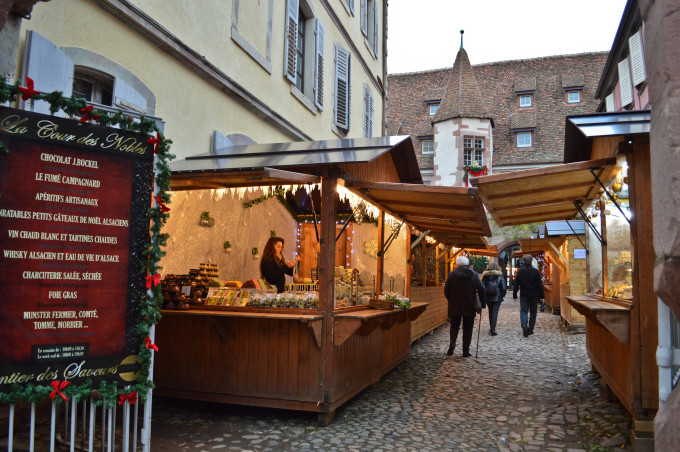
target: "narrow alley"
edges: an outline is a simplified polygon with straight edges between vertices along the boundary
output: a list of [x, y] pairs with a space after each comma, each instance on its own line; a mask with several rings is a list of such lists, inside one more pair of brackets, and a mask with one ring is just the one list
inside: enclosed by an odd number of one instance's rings
[[326, 427], [319, 427], [314, 414], [297, 412], [155, 398], [151, 450], [303, 451], [308, 450], [337, 451], [448, 451], [469, 450], [534, 451], [599, 451], [629, 449], [630, 417], [617, 402], [607, 402], [597, 374], [592, 371], [585, 347], [585, 334], [568, 332], [559, 322], [560, 317], [539, 312], [534, 336], [523, 337], [519, 324], [519, 304], [507, 297], [500, 310], [497, 337], [489, 336], [487, 311], [482, 321], [477, 358], [474, 349], [477, 339], [478, 317], [472, 344], [472, 358], [463, 358], [458, 348], [452, 357], [445, 355], [449, 333], [448, 323], [413, 344], [410, 355], [377, 384], [361, 393], [338, 410], [336, 418]]

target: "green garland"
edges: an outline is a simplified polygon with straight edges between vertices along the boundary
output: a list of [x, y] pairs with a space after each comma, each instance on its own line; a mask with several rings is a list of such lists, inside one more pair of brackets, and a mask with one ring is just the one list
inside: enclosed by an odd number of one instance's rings
[[482, 172], [483, 176], [487, 174], [487, 169], [486, 165], [482, 166], [476, 165], [472, 164], [474, 165], [465, 165], [464, 167], [464, 171], [463, 182], [467, 184], [468, 178], [468, 174], [469, 172], [478, 173]]
[[[163, 298], [160, 284], [147, 291], [145, 298], [139, 300], [141, 318], [135, 330], [142, 340], [138, 354], [138, 358], [141, 369], [136, 384], [119, 387], [118, 382], [101, 382], [98, 388], [94, 389], [90, 378], [80, 385], [70, 384], [62, 390], [63, 394], [78, 401], [92, 398], [96, 407], [103, 403], [110, 408], [116, 404], [120, 395], [128, 394], [135, 391], [142, 402], [146, 401], [147, 391], [155, 386], [149, 378], [152, 355], [143, 340], [149, 336], [151, 327], [157, 323], [161, 316], [160, 307]], [[132, 117], [120, 112], [113, 114], [98, 110], [91, 110], [90, 115], [100, 117], [90, 120], [102, 126], [117, 125], [121, 130], [138, 132], [145, 135], [150, 135], [155, 132], [158, 138], [155, 185], [160, 202], [167, 206], [170, 202], [170, 177], [171, 173], [168, 162], [175, 157], [170, 151], [171, 140], [166, 139], [153, 121], [141, 115], [137, 123]], [[145, 249], [143, 255], [147, 258], [140, 269], [144, 276], [156, 275], [161, 268], [158, 263], [165, 254], [163, 250], [170, 235], [160, 232], [169, 217], [168, 213], [162, 211], [161, 205], [156, 205], [148, 210], [148, 216], [151, 221], [150, 241], [144, 245]], [[81, 110], [89, 105], [84, 98], [64, 97], [61, 91], [33, 95], [31, 99], [47, 101], [50, 105], [50, 112], [54, 114], [61, 109], [72, 118], [82, 116]], [[54, 389], [50, 386], [28, 384], [24, 386], [17, 384], [11, 387], [11, 391], [7, 393], [0, 393], [0, 403], [14, 403], [20, 399], [35, 403], [45, 400]], [[21, 93], [18, 82], [13, 85], [7, 83], [5, 78], [0, 75], [0, 104], [14, 102]], [[0, 152], [9, 153], [7, 146], [0, 140]], [[56, 402], [61, 403], [61, 397], [54, 397]]]

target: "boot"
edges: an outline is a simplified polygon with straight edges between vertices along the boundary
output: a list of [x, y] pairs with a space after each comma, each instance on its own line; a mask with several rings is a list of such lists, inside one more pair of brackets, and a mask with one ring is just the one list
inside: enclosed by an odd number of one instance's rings
[[450, 345], [446, 353], [449, 357], [450, 356], [452, 355], [455, 348], [455, 343], [450, 343]]

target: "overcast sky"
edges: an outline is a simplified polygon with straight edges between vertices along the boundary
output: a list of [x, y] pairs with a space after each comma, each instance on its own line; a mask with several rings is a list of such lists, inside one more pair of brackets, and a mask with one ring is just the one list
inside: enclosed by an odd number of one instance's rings
[[388, 0], [388, 46], [387, 67], [389, 73], [415, 72], [452, 66], [457, 52], [460, 47], [460, 29], [465, 30], [463, 44], [473, 65], [491, 62], [557, 55], [610, 50], [627, 0]]

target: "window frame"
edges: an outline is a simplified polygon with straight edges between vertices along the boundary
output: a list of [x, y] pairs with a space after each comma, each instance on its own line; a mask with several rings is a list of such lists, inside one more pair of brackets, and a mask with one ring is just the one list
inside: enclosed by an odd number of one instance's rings
[[[426, 137], [428, 138], [424, 138], [420, 139], [420, 149], [421, 155], [433, 155], [434, 153], [434, 141], [433, 137]], [[424, 145], [426, 142], [432, 144], [432, 148], [431, 151], [427, 151], [427, 153], [424, 149]]]
[[[533, 98], [533, 94], [529, 93], [518, 94], [518, 106], [521, 108], [526, 108], [533, 107], [534, 105]], [[523, 99], [528, 99], [528, 103], [527, 105], [523, 105]]]
[[[582, 103], [582, 90], [580, 89], [567, 89], [569, 90], [565, 90], [566, 102], [569, 104], [578, 104]], [[578, 95], [578, 100], [574, 101], [570, 100], [571, 94], [575, 94], [574, 93]]]
[[[534, 130], [521, 130], [519, 131], [515, 131], [515, 148], [530, 148], [534, 146]], [[529, 140], [529, 144], [520, 144], [520, 136], [527, 136], [528, 134]]]
[[[441, 103], [431, 103], [428, 105], [429, 111], [428, 109], [429, 116], [434, 116], [437, 112], [439, 108], [440, 104]], [[434, 107], [434, 112], [433, 110]]]

